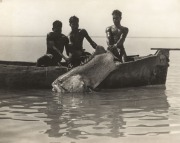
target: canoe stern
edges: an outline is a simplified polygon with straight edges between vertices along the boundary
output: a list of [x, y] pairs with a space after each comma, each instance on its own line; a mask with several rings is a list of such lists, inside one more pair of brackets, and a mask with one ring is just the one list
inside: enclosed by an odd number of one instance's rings
[[133, 61], [120, 64], [118, 68], [114, 71], [110, 73], [110, 74], [99, 86], [99, 88], [115, 88], [132, 87], [149, 85], [164, 84], [166, 83], [166, 80], [169, 63], [169, 50], [158, 50], [154, 55], [150, 55], [145, 57], [140, 57]]

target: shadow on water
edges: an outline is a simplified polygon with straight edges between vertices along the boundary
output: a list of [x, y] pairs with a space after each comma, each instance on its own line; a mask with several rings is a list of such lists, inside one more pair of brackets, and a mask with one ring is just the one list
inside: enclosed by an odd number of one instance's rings
[[[132, 88], [116, 90], [107, 90], [99, 92], [90, 93], [82, 94], [63, 94], [53, 93], [49, 91], [26, 91], [15, 94], [15, 92], [8, 93], [9, 97], [2, 96], [6, 94], [5, 93], [0, 96], [1, 101], [0, 106], [1, 107], [0, 114], [0, 119], [7, 119], [25, 121], [29, 122], [30, 121], [42, 122], [46, 123], [46, 130], [43, 132], [50, 137], [65, 137], [77, 139], [85, 139], [91, 136], [107, 136], [116, 138], [121, 137], [133, 135], [150, 135], [169, 134], [169, 130], [168, 115], [169, 105], [167, 99], [166, 92], [165, 88], [161, 87], [144, 87], [142, 88]], [[27, 118], [17, 118], [17, 114], [27, 115], [32, 114], [31, 119]], [[16, 115], [9, 115], [5, 113], [8, 112]], [[6, 109], [3, 110], [2, 107], [8, 107], [8, 110]]]

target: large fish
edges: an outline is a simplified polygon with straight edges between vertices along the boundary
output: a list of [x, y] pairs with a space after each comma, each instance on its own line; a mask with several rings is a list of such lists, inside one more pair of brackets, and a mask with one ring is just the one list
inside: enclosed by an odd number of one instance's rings
[[83, 65], [76, 67], [73, 69], [57, 78], [52, 84], [53, 88], [53, 91], [60, 92], [86, 92], [96, 88], [110, 73], [111, 72], [116, 69], [117, 65], [114, 60], [114, 57], [112, 53], [108, 51], [108, 52], [101, 54], [99, 54], [99, 51], [103, 52], [102, 48], [103, 47], [98, 47], [95, 53], [95, 56], [87, 63]]

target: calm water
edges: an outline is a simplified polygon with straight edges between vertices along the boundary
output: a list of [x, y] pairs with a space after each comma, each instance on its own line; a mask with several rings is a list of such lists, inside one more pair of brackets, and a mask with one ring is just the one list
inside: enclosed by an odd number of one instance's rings
[[[141, 143], [147, 142], [178, 143], [180, 142], [180, 66], [179, 62], [180, 60], [179, 52], [173, 50], [170, 54], [170, 65], [168, 73], [166, 86], [142, 87], [111, 90], [106, 90], [99, 92], [83, 94], [56, 94], [48, 90], [6, 90], [0, 89], [0, 143], [98, 143], [117, 143], [121, 142], [126, 143], [132, 142]], [[1, 51], [0, 60], [22, 60], [35, 61], [37, 57], [45, 52], [42, 41], [46, 38], [31, 38], [25, 39], [21, 38], [0, 38], [0, 49]], [[180, 48], [180, 39], [132, 39], [128, 38], [126, 44], [128, 53], [133, 54], [140, 54], [140, 55], [153, 53], [156, 51], [150, 51], [149, 48], [154, 47], [161, 47]], [[99, 43], [103, 44], [104, 40], [100, 39], [96, 39]], [[32, 49], [36, 51], [33, 55]], [[29, 44], [34, 41], [34, 44]], [[27, 51], [23, 50], [25, 47]], [[7, 42], [10, 39], [11, 41]]]

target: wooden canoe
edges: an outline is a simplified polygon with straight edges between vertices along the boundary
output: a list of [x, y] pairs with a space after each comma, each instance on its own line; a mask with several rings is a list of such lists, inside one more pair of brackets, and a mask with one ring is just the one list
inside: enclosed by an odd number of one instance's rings
[[[115, 71], [111, 72], [109, 76], [97, 87], [100, 88], [110, 88], [108, 89], [117, 88], [140, 86], [150, 85], [165, 84], [166, 80], [169, 63], [169, 49], [155, 49], [157, 53], [150, 55], [141, 57], [137, 56], [129, 56], [129, 61], [121, 64], [119, 66]], [[51, 88], [51, 83], [58, 77], [64, 73], [68, 71], [66, 67], [51, 66], [53, 67], [36, 67], [36, 63], [27, 62], [5, 61], [0, 61], [0, 88]]]

